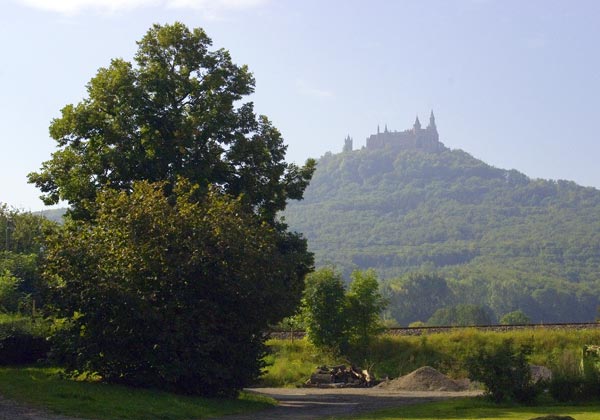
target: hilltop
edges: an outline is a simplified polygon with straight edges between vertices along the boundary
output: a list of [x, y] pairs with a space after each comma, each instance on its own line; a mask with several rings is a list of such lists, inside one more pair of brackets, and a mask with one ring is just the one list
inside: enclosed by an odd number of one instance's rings
[[450, 150], [439, 141], [432, 112], [429, 127], [422, 129], [417, 118], [413, 130], [379, 132], [369, 137], [366, 148], [352, 151], [352, 139], [347, 137], [343, 152], [338, 154], [327, 153], [319, 159], [316, 172], [302, 202], [290, 202], [284, 217], [292, 229], [304, 233], [315, 256], [317, 266], [334, 265], [346, 275], [354, 269], [375, 268], [384, 282], [386, 291], [392, 302], [391, 313], [401, 324], [417, 320], [399, 308], [409, 292], [406, 274], [417, 271], [443, 279], [423, 286], [422, 299], [434, 294], [439, 306], [467, 303], [483, 305], [495, 319], [510, 311], [521, 309], [535, 322], [587, 321], [595, 319], [600, 288], [600, 190], [579, 186], [573, 182], [532, 179], [519, 171], [495, 168], [461, 150]]

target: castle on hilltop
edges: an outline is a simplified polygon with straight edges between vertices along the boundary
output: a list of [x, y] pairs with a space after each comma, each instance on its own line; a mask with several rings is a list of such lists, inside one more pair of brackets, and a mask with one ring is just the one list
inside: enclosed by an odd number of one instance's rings
[[[431, 111], [429, 124], [426, 128], [422, 128], [418, 115], [412, 129], [408, 129], [403, 131], [389, 131], [386, 124], [382, 133], [378, 125], [377, 129], [377, 133], [369, 136], [366, 140], [366, 148], [370, 150], [389, 148], [422, 150], [432, 152], [443, 150], [445, 147], [439, 140], [439, 136], [436, 125], [433, 111]], [[352, 140], [349, 135], [345, 140], [343, 152], [352, 151]]]

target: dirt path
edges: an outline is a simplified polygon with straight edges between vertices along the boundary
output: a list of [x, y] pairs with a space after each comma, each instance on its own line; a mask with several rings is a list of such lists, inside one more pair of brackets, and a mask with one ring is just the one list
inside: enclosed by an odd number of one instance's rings
[[[416, 403], [420, 403], [456, 397], [479, 395], [478, 392], [471, 391], [463, 392], [447, 392], [389, 391], [378, 389], [323, 389], [305, 388], [301, 389], [281, 388], [256, 388], [249, 391], [275, 398], [279, 401], [279, 406], [256, 413], [245, 415], [235, 415], [220, 417], [221, 420], [302, 420], [331, 418], [371, 411], [384, 408]], [[0, 396], [0, 420], [85, 420], [48, 413], [40, 409], [29, 407], [4, 398]]]
[[49, 413], [39, 409], [26, 406], [0, 396], [0, 420], [84, 420]]
[[235, 415], [222, 417], [221, 420], [302, 420], [330, 418], [366, 412], [389, 407], [394, 407], [409, 404], [435, 401], [449, 398], [479, 395], [478, 391], [450, 392], [388, 391], [374, 388], [366, 389], [362, 388], [330, 389], [305, 388], [301, 389], [273, 388], [255, 388], [250, 391], [272, 397], [279, 401], [279, 406], [248, 415]]

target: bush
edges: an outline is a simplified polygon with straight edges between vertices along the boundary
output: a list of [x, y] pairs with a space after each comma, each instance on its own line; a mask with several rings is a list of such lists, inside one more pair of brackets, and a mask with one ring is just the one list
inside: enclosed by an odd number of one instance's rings
[[530, 324], [531, 320], [522, 310], [517, 310], [508, 313], [503, 316], [502, 317], [499, 322], [503, 325], [509, 325]]
[[587, 378], [581, 375], [576, 376], [556, 376], [549, 382], [549, 392], [553, 399], [560, 402], [580, 402], [600, 399], [600, 378]]
[[65, 321], [53, 337], [54, 353], [69, 373], [76, 375], [87, 372], [97, 373], [107, 382], [164, 389], [190, 394], [229, 396], [255, 381], [262, 368], [264, 330], [290, 313], [300, 298], [303, 274], [309, 267], [310, 260], [303, 261], [305, 242], [294, 236], [280, 233], [244, 210], [239, 201], [211, 190], [201, 202], [194, 203], [191, 197], [197, 189], [182, 180], [169, 199], [163, 195], [162, 184], [135, 183], [131, 194], [107, 191], [97, 196], [98, 214], [96, 223], [70, 222], [49, 241], [46, 274], [50, 284], [57, 317]]
[[563, 351], [555, 358], [553, 369], [554, 375], [549, 384], [549, 391], [553, 399], [562, 402], [573, 401], [588, 401], [600, 398], [600, 374], [596, 365], [597, 359], [596, 350], [595, 346], [584, 346], [584, 351], [574, 349]]
[[499, 346], [483, 349], [478, 352], [467, 357], [465, 363], [471, 379], [482, 382], [486, 388], [486, 393], [493, 401], [497, 403], [509, 400], [525, 403], [532, 402], [541, 391], [540, 387], [533, 384], [530, 369], [527, 360], [532, 351], [531, 346], [523, 345], [517, 348], [513, 345], [512, 339], [504, 339]]
[[49, 350], [49, 344], [45, 336], [46, 326], [41, 322], [37, 323], [28, 319], [22, 318], [0, 323], [0, 365], [15, 365], [32, 363], [45, 358]]

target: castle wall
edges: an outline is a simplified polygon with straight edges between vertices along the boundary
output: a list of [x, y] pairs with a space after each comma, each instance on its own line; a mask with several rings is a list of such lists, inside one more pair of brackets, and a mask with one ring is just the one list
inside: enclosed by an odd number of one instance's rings
[[435, 151], [440, 150], [444, 147], [439, 141], [439, 136], [435, 127], [428, 127], [425, 129], [418, 129], [406, 130], [401, 132], [393, 131], [388, 131], [371, 135], [367, 138], [366, 145], [367, 149], [397, 148], [406, 149], [416, 149], [430, 151]]

